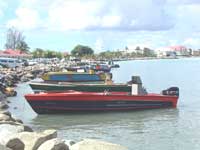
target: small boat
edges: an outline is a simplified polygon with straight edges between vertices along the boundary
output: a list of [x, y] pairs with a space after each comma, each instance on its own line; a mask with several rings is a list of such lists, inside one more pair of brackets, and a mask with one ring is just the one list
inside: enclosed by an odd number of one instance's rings
[[111, 68], [106, 64], [94, 64], [90, 65], [86, 68], [94, 70], [96, 72], [110, 72], [111, 70]]
[[111, 68], [119, 68], [120, 67], [119, 64], [114, 64], [114, 61], [108, 61], [108, 66]]
[[162, 91], [162, 94], [147, 94], [143, 95], [135, 94], [135, 85], [132, 88], [132, 94], [129, 92], [79, 92], [75, 91], [55, 92], [43, 92], [35, 94], [28, 94], [24, 96], [28, 102], [36, 113], [40, 114], [61, 113], [72, 112], [76, 112], [107, 111], [115, 111], [134, 110], [143, 109], [166, 108], [171, 107], [176, 109], [178, 99], [179, 91], [178, 87], [173, 87], [166, 90]]
[[113, 77], [109, 77], [107, 78], [109, 79], [104, 82], [82, 82], [60, 82], [33, 82], [29, 83], [30, 86], [34, 92], [45, 91], [63, 91], [70, 90], [86, 92], [102, 92], [106, 91], [113, 92], [131, 92], [131, 85], [134, 84], [139, 84], [140, 94], [142, 94], [146, 93], [143, 88], [142, 86], [142, 82], [139, 76], [132, 76], [132, 80], [127, 83], [113, 83], [112, 80], [108, 80], [112, 78]]
[[93, 73], [79, 72], [81, 73], [77, 72], [47, 72], [49, 73], [45, 73], [42, 77], [42, 78], [44, 81], [48, 81], [65, 82], [83, 82], [100, 81], [104, 81], [106, 78], [106, 74], [104, 73]]
[[131, 92], [131, 85], [127, 84], [109, 84], [104, 82], [102, 83], [87, 83], [89, 82], [83, 83], [71, 83], [59, 82], [55, 83], [43, 82], [31, 82], [29, 84], [33, 91], [37, 92], [38, 91], [62, 91], [71, 90], [87, 92], [104, 92], [105, 90], [110, 91], [121, 92], [119, 91], [127, 92]]

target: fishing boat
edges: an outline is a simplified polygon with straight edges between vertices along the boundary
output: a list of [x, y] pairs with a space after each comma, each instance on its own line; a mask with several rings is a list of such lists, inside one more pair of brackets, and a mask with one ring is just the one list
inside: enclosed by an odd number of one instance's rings
[[110, 79], [113, 77], [108, 77], [107, 75], [107, 80], [105, 80], [105, 82], [83, 82], [33, 82], [29, 83], [30, 86], [34, 92], [45, 91], [61, 91], [72, 90], [86, 92], [102, 92], [106, 91], [115, 92], [131, 92], [131, 85], [134, 84], [138, 84], [138, 87], [141, 95], [146, 93], [143, 87], [142, 86], [142, 82], [139, 76], [132, 76], [132, 80], [127, 83], [112, 83], [114, 82]]
[[90, 73], [84, 72], [47, 72], [49, 73], [45, 73], [42, 77], [42, 78], [44, 81], [48, 81], [65, 82], [83, 82], [100, 81], [104, 81], [106, 78], [106, 74], [104, 73], [100, 73], [88, 72]]
[[116, 84], [112, 83], [110, 84], [105, 82], [87, 83], [89, 82], [83, 83], [71, 83], [59, 82], [55, 83], [45, 82], [31, 82], [29, 84], [33, 91], [37, 92], [40, 91], [62, 91], [71, 90], [87, 92], [104, 92], [105, 90], [110, 91], [121, 92], [119, 91], [127, 92], [131, 92], [131, 85], [127, 84]]
[[94, 70], [96, 72], [110, 72], [111, 70], [111, 68], [106, 64], [92, 64], [86, 67], [86, 68]]
[[147, 94], [141, 95], [135, 92], [139, 91], [138, 90], [136, 85], [132, 85], [132, 93], [128, 92], [80, 92], [76, 91], [54, 92], [44, 92], [33, 94], [28, 94], [24, 96], [28, 102], [36, 113], [41, 114], [59, 113], [74, 112], [80, 112], [103, 111], [118, 111], [133, 110], [143, 109], [166, 108], [171, 107], [176, 109], [178, 99], [179, 91], [178, 87], [173, 87], [166, 90], [162, 91], [162, 94]]
[[108, 60], [108, 66], [111, 68], [119, 68], [120, 67], [119, 64], [114, 64], [114, 61], [110, 60], [109, 62]]

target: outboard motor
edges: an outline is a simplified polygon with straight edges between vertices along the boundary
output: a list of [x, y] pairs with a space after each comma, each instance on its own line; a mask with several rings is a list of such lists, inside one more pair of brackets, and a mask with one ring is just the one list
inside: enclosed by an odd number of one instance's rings
[[142, 86], [142, 81], [140, 77], [141, 76], [132, 76], [132, 80], [127, 83], [128, 84], [132, 85], [132, 95], [146, 95], [147, 93], [146, 89]]
[[162, 95], [176, 96], [180, 97], [179, 96], [179, 88], [177, 87], [171, 87], [167, 89], [162, 91]]
[[129, 84], [141, 84], [142, 86], [142, 82], [140, 76], [132, 76], [132, 80], [126, 83]]

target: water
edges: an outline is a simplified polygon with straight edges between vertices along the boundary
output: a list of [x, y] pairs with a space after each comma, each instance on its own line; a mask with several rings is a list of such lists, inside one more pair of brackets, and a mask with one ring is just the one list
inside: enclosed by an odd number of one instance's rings
[[121, 68], [112, 70], [114, 82], [126, 82], [131, 79], [131, 75], [140, 75], [144, 85], [149, 92], [158, 92], [171, 86], [178, 86], [180, 89], [180, 96], [177, 109], [167, 109], [147, 110], [143, 111], [104, 113], [82, 114], [49, 115], [37, 115], [32, 111], [30, 107], [23, 98], [23, 94], [32, 92], [30, 88], [27, 84], [21, 84], [18, 88], [18, 96], [10, 99], [11, 100], [10, 111], [14, 113], [16, 117], [21, 118], [25, 123], [30, 125], [37, 130], [43, 130], [49, 128], [57, 129], [60, 137], [67, 139], [79, 140], [83, 138], [91, 138], [104, 140], [123, 145], [132, 150], [134, 149], [147, 150], [186, 150], [191, 149], [196, 150], [200, 150], [200, 133], [198, 130], [200, 126], [200, 58], [191, 58], [187, 59], [159, 60], [139, 60], [135, 61], [119, 62]]

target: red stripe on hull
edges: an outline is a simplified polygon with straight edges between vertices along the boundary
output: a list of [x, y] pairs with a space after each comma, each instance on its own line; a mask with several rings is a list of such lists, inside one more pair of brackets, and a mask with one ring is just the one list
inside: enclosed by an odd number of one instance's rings
[[124, 92], [112, 92], [108, 94], [110, 95], [105, 95], [105, 93], [79, 92], [67, 92], [65, 93], [45, 93], [33, 94], [29, 94], [25, 95], [25, 98], [29, 101], [55, 101], [53, 102], [60, 101], [89, 101], [87, 102], [94, 101], [136, 101], [157, 101], [168, 102], [172, 102], [173, 105], [171, 106], [175, 108], [177, 104], [178, 97], [174, 96], [155, 95], [151, 94], [152, 95], [141, 95], [143, 96], [137, 95], [128, 95], [128, 93]]

